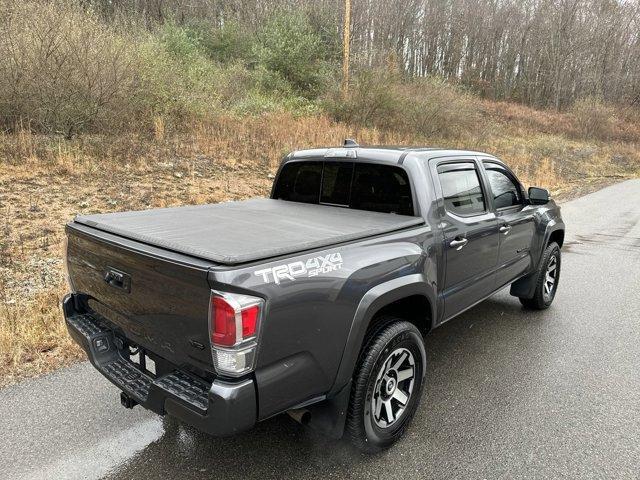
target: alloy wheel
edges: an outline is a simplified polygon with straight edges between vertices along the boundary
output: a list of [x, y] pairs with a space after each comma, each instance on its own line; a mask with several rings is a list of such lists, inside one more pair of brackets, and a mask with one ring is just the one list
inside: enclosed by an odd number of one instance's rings
[[376, 377], [371, 402], [372, 417], [376, 425], [381, 428], [387, 428], [396, 423], [404, 413], [412, 394], [415, 380], [415, 360], [413, 355], [407, 348], [399, 348], [390, 353], [383, 363]]
[[544, 282], [543, 283], [543, 294], [545, 301], [549, 301], [553, 296], [555, 292], [558, 269], [557, 258], [555, 255], [550, 258], [546, 269]]

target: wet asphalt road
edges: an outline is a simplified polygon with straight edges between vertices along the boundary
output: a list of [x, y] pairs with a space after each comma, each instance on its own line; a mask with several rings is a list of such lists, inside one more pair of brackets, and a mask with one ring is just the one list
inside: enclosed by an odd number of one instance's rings
[[368, 478], [640, 478], [640, 179], [619, 184], [563, 205], [563, 213], [568, 229], [558, 293], [552, 308], [544, 312], [523, 311], [518, 301], [503, 291], [427, 336], [429, 362], [427, 387], [420, 409], [405, 437], [397, 446], [378, 456], [362, 456], [345, 442], [330, 442], [283, 416], [264, 422], [248, 433], [229, 439], [213, 439], [169, 418], [163, 419], [139, 408], [126, 410], [119, 406], [119, 391], [85, 363], [0, 391], [4, 414], [0, 419], [0, 478], [82, 478], [167, 479]]

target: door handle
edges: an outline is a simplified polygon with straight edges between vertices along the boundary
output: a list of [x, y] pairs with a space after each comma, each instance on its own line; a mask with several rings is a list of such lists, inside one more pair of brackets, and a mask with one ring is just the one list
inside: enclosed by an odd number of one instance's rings
[[499, 228], [499, 231], [505, 235], [507, 235], [510, 231], [512, 227], [509, 225], [504, 225]]
[[458, 251], [459, 251], [468, 243], [468, 239], [464, 238], [460, 239], [455, 239], [450, 242], [450, 247], [454, 248]]

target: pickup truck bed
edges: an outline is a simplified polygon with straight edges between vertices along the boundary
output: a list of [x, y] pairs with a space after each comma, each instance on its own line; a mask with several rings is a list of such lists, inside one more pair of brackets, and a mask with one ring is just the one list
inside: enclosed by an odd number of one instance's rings
[[423, 224], [424, 220], [420, 217], [405, 216], [270, 199], [259, 198], [239, 202], [180, 207], [116, 213], [76, 216], [75, 222], [126, 238], [221, 264], [234, 265], [319, 248], [387, 233]]

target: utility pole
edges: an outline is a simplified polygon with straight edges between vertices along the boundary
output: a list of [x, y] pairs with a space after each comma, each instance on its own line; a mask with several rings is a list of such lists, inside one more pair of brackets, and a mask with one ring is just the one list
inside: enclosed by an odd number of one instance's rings
[[349, 82], [349, 67], [350, 45], [351, 0], [345, 0], [344, 20], [343, 31], [343, 67], [342, 90], [342, 94], [343, 98], [346, 98], [348, 92]]

